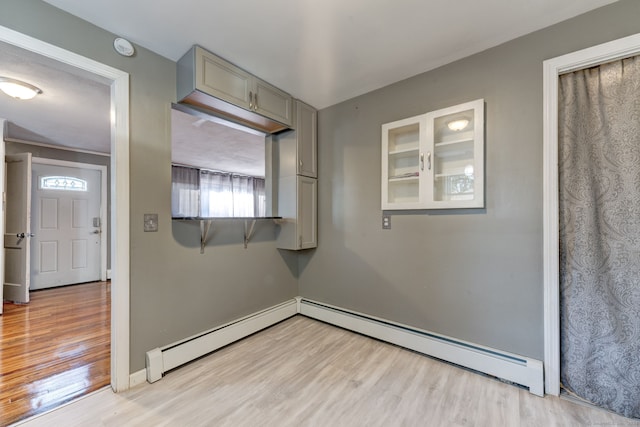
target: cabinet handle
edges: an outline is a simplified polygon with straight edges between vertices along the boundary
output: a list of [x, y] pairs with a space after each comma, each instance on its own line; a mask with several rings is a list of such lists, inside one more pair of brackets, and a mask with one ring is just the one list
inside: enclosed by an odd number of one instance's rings
[[423, 172], [424, 170], [424, 154], [422, 153], [420, 153], [420, 166], [421, 164], [420, 168]]
[[253, 96], [252, 91], [250, 91], [249, 96], [249, 108], [252, 109], [253, 109]]
[[257, 92], [254, 96], [254, 109], [257, 111], [259, 107], [258, 106], [258, 95]]
[[302, 235], [300, 235], [299, 238], [299, 248], [302, 248]]
[[427, 155], [427, 162], [428, 170], [431, 170], [431, 152], [428, 152]]

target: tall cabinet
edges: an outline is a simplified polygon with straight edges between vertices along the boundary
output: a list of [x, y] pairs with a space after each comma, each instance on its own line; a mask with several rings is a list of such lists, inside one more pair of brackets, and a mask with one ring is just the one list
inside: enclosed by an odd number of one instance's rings
[[278, 216], [282, 217], [277, 247], [282, 249], [299, 250], [317, 247], [317, 111], [312, 107], [298, 100], [294, 100], [294, 129], [275, 135], [274, 140], [277, 144], [278, 156], [278, 195]]
[[381, 204], [383, 210], [479, 208], [484, 207], [484, 100], [481, 99], [382, 125], [382, 187]]

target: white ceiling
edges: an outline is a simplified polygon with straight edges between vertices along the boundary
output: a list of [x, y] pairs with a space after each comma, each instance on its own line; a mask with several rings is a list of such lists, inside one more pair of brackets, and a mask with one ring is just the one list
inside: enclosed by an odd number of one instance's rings
[[178, 59], [194, 44], [198, 44], [319, 109], [404, 79], [604, 5], [616, 0], [268, 0], [179, 0], [44, 0], [49, 3], [174, 61]]
[[[219, 0], [213, 1], [191, 0], [44, 0], [49, 3], [174, 61], [178, 59], [194, 44], [198, 44], [264, 79], [317, 108], [323, 108], [428, 70], [609, 3], [616, 0], [324, 0]], [[14, 100], [0, 93], [0, 117], [10, 119], [9, 137], [99, 152], [109, 152], [109, 89], [105, 82], [73, 68], [0, 42], [0, 75], [25, 80], [42, 88], [43, 94], [28, 102]], [[252, 147], [241, 155], [233, 150], [245, 136], [217, 124], [174, 113], [173, 120], [174, 147], [198, 146], [184, 151], [193, 153], [208, 150], [214, 164], [201, 165], [192, 158], [173, 155], [176, 162], [229, 171], [227, 162], [244, 158], [246, 169], [232, 171], [254, 175], [260, 161], [247, 160], [263, 149], [255, 144], [255, 135], [246, 134]]]
[[0, 42], [0, 76], [18, 79], [39, 87], [43, 93], [28, 101], [16, 100], [0, 92], [0, 117], [9, 120], [8, 135], [13, 138], [33, 142], [81, 148], [88, 151], [108, 152], [110, 143], [110, 89], [106, 82], [94, 75], [63, 63], [52, 60], [6, 43]]

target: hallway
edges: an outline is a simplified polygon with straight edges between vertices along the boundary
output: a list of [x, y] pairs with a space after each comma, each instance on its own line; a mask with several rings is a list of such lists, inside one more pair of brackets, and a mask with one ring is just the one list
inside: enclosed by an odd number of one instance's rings
[[0, 317], [0, 427], [16, 421], [48, 410], [110, 384], [110, 282], [94, 282], [31, 292], [31, 302], [27, 305], [4, 304], [4, 312]]

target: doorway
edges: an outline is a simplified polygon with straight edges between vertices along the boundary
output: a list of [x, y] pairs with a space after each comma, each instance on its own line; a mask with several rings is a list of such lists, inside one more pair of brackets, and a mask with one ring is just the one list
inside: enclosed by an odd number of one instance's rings
[[[108, 241], [108, 232], [103, 238], [93, 230], [100, 230], [101, 219], [106, 216], [106, 166], [31, 157], [31, 151], [38, 152], [39, 147], [9, 142], [6, 152], [21, 152], [16, 155], [7, 155], [7, 189], [20, 189], [6, 192], [7, 242], [12, 243], [19, 239], [27, 246], [30, 242], [31, 250], [17, 245], [18, 249], [4, 247], [7, 258], [5, 277], [7, 282], [22, 283], [19, 279], [11, 279], [9, 273], [22, 263], [16, 262], [25, 254], [26, 276], [24, 294], [8, 295], [5, 288], [5, 299], [23, 304], [3, 304], [4, 312], [0, 320], [0, 346], [2, 353], [2, 365], [0, 371], [0, 406], [3, 420], [12, 422], [41, 413], [110, 384], [110, 281], [100, 281], [102, 275], [106, 280], [106, 257], [102, 261], [100, 244]], [[24, 229], [31, 238], [17, 239], [9, 233], [9, 224], [24, 220], [30, 216], [31, 228]], [[48, 149], [46, 154], [55, 157], [74, 156], [59, 149]], [[94, 156], [93, 161], [108, 163], [108, 158]]]
[[[115, 392], [129, 389], [129, 255], [130, 251], [129, 238], [130, 234], [129, 217], [129, 74], [82, 56], [7, 28], [0, 26], [0, 41], [19, 47], [94, 74], [110, 81], [111, 105], [111, 173], [110, 186], [114, 195], [111, 205], [111, 228], [112, 232], [111, 259], [112, 285], [111, 296], [112, 300], [111, 317], [111, 386]], [[4, 222], [4, 212], [0, 212], [0, 224]]]
[[544, 62], [544, 150], [543, 154], [544, 178], [543, 226], [544, 294], [545, 392], [554, 395], [560, 395], [560, 317], [559, 278], [559, 227], [558, 144], [558, 75], [594, 66], [604, 63], [633, 56], [640, 54], [640, 34], [638, 34], [548, 60]]
[[40, 158], [32, 158], [32, 173], [31, 244], [31, 290], [81, 283], [106, 280], [107, 259], [106, 254], [107, 241], [109, 237], [106, 221], [106, 166], [57, 161]]

